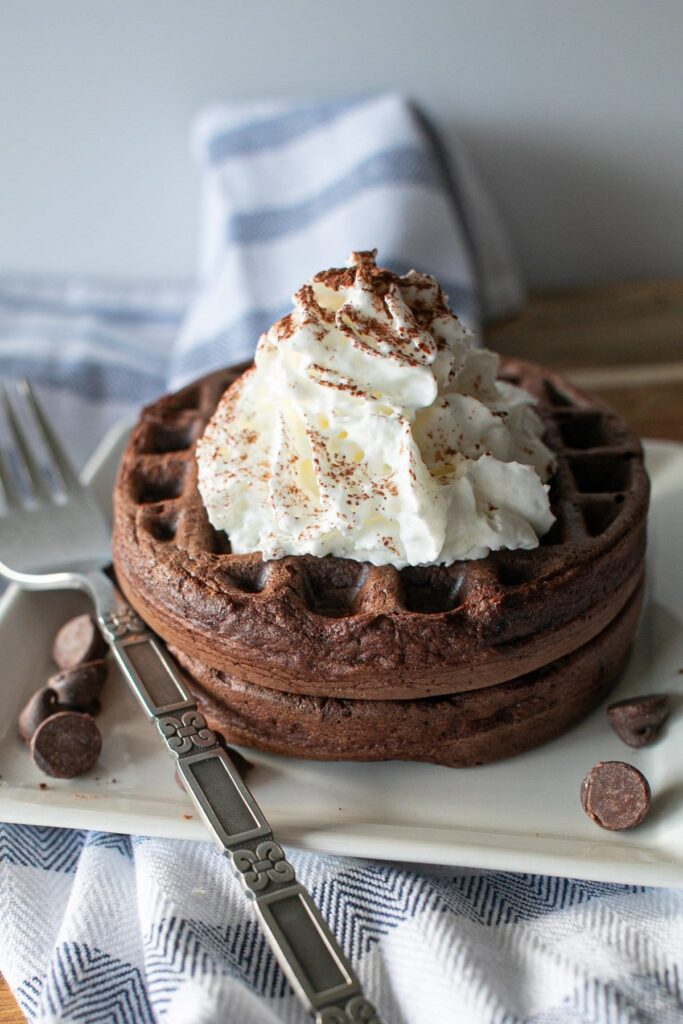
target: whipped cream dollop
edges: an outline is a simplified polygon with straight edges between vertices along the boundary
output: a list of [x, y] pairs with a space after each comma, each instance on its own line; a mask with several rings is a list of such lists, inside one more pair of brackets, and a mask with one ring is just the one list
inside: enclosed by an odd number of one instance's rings
[[345, 268], [320, 272], [294, 295], [295, 308], [259, 338], [254, 365], [227, 389], [197, 446], [198, 486], [212, 526], [228, 533], [233, 553], [260, 551], [265, 559], [304, 554], [333, 555], [399, 567], [480, 558], [499, 548], [534, 548], [553, 522], [546, 483], [555, 468], [554, 457], [542, 440], [544, 429], [530, 393], [497, 378], [498, 356], [477, 347], [448, 306], [446, 297], [434, 278], [414, 271], [400, 277], [375, 265], [375, 251], [354, 253]]

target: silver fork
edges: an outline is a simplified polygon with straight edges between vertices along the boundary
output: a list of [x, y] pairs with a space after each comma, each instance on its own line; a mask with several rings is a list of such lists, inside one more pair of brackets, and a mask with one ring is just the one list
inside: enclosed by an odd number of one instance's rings
[[[49, 455], [51, 473], [46, 473], [4, 387], [0, 384], [0, 396], [11, 439], [10, 458], [0, 449], [0, 478], [6, 506], [0, 514], [0, 574], [30, 590], [75, 588], [87, 593], [94, 603], [96, 620], [124, 676], [176, 762], [179, 775], [213, 839], [232, 866], [253, 906], [265, 935], [293, 989], [318, 1024], [380, 1024], [376, 1011], [363, 995], [357, 977], [307, 890], [296, 881], [295, 873], [229, 755], [205, 720], [160, 641], [130, 607], [126, 606], [102, 568], [110, 562], [110, 536], [107, 524], [91, 492], [82, 484], [27, 381], [20, 382], [16, 389]], [[23, 487], [16, 469], [23, 466]], [[59, 493], [50, 478], [60, 480]]]

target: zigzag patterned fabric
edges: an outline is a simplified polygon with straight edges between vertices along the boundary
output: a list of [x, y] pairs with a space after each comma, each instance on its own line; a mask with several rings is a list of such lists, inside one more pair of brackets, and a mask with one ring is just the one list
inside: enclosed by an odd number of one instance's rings
[[[363, 984], [388, 1024], [560, 1024], [580, 1022], [661, 1024], [683, 1021], [683, 893], [518, 874], [440, 873], [291, 851], [298, 877], [308, 886], [359, 971]], [[221, 855], [207, 844], [12, 825], [0, 827], [2, 884], [0, 965], [29, 1021], [88, 1024], [277, 1024], [303, 1024], [308, 1018], [291, 995]]]
[[[187, 288], [0, 277], [0, 376], [29, 376], [80, 463], [108, 426], [163, 390], [169, 383], [251, 354], [258, 332], [286, 307], [289, 294], [307, 274], [345, 258], [348, 250], [379, 245], [381, 255], [400, 270], [412, 262], [445, 280], [456, 308], [476, 325], [481, 314], [511, 309], [520, 298], [518, 275], [487, 199], [459, 148], [450, 167], [436, 135], [411, 105], [392, 95], [313, 105], [264, 104], [213, 110], [200, 119], [194, 138], [204, 177], [201, 285], [183, 322], [192, 291]], [[342, 942], [386, 1024], [542, 1024], [682, 1021], [683, 893], [523, 875], [428, 870], [289, 851], [293, 863]], [[29, 1021], [89, 1024], [302, 1024], [306, 1018], [288, 989], [224, 860], [209, 844], [0, 824], [0, 966]], [[3, 685], [12, 685], [11, 668], [4, 666]]]

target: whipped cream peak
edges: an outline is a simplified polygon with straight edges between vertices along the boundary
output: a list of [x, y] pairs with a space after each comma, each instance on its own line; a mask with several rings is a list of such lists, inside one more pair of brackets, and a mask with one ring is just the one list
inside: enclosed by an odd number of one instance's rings
[[554, 469], [554, 458], [542, 440], [544, 429], [531, 394], [497, 378], [498, 356], [473, 346], [471, 337], [448, 307], [448, 301], [435, 278], [413, 271], [401, 276], [375, 265], [376, 251], [353, 252], [346, 267], [323, 271], [304, 284], [294, 296], [294, 308], [259, 339], [253, 367], [227, 390], [197, 447], [199, 489], [212, 525], [228, 532], [234, 553], [260, 550], [265, 558], [304, 554], [342, 556], [381, 565], [447, 564], [457, 560], [483, 557], [496, 548], [532, 548], [553, 523], [546, 482]]

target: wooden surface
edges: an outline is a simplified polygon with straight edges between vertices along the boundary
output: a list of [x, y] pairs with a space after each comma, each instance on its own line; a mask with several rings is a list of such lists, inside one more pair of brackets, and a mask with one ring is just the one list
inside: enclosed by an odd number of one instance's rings
[[[583, 387], [598, 394], [613, 405], [641, 436], [683, 440], [683, 281], [636, 282], [577, 289], [554, 289], [533, 293], [523, 314], [514, 320], [490, 328], [486, 337], [487, 345], [504, 353], [534, 360], [560, 370]], [[0, 1024], [21, 1024], [24, 1019], [4, 981], [0, 977]]]
[[683, 281], [636, 282], [577, 289], [554, 289], [533, 293], [523, 314], [514, 320], [491, 327], [486, 334], [486, 345], [503, 353], [533, 360], [559, 370], [582, 387], [602, 397], [618, 410], [640, 436], [673, 439], [683, 442]]
[[4, 980], [0, 977], [0, 1024], [21, 1024], [25, 1019], [13, 998]]
[[25, 1020], [3, 978], [0, 977], [0, 1024], [22, 1024]]
[[523, 314], [511, 321], [496, 326], [489, 331], [489, 344], [507, 354], [525, 354], [529, 358], [563, 367], [579, 367], [593, 364], [610, 365], [683, 360], [683, 280], [631, 282], [578, 288], [547, 289], [533, 292]]

